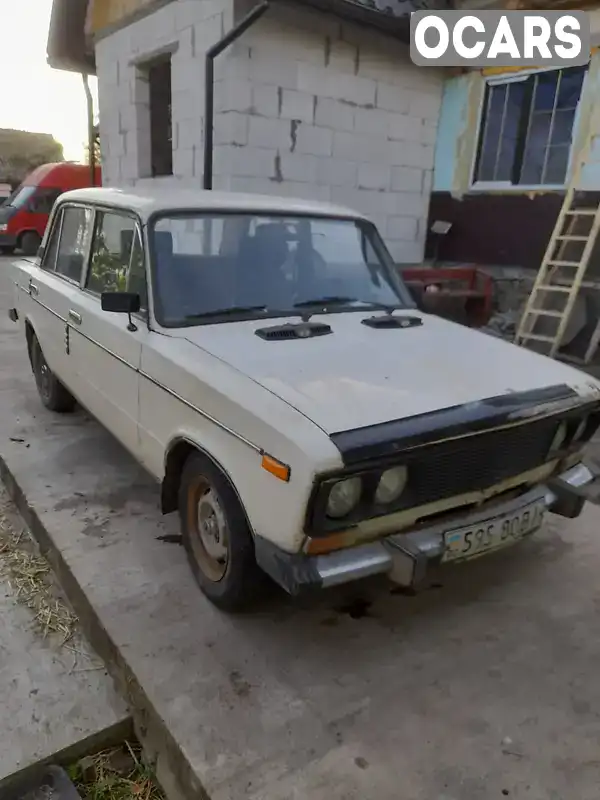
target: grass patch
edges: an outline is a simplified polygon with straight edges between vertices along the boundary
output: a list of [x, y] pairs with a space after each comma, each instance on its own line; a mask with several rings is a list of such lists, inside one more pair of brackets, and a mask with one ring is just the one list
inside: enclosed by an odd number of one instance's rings
[[60, 637], [60, 645], [64, 646], [73, 638], [77, 622], [77, 618], [62, 600], [56, 591], [51, 570], [47, 561], [38, 554], [29, 533], [17, 515], [2, 489], [0, 496], [0, 573], [4, 575], [17, 601], [23, 604], [32, 612], [36, 627], [44, 638], [52, 634]]
[[83, 800], [166, 800], [159, 787], [152, 769], [144, 762], [140, 745], [136, 743], [125, 742], [122, 746], [103, 751], [95, 755], [87, 756], [67, 769], [70, 778], [76, 787]]

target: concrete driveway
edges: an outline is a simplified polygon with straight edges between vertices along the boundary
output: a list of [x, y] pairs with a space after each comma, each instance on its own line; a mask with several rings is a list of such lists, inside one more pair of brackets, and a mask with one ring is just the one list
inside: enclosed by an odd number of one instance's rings
[[600, 775], [600, 511], [590, 506], [579, 520], [568, 522], [553, 518], [542, 533], [510, 551], [442, 573], [438, 587], [416, 598], [401, 596], [379, 581], [324, 595], [300, 606], [278, 593], [261, 613], [236, 618], [217, 613], [195, 587], [176, 538], [176, 519], [159, 517], [157, 489], [105, 431], [79, 411], [69, 418], [50, 415], [39, 405], [21, 339], [0, 309], [0, 454], [24, 496], [22, 503], [37, 521], [33, 528], [53, 552], [70, 597], [78, 604], [96, 645], [123, 686], [134, 686], [139, 725], [163, 740], [164, 760], [184, 797], [199, 797], [202, 790], [214, 800], [305, 800], [489, 800], [506, 797], [522, 800], [598, 800]]

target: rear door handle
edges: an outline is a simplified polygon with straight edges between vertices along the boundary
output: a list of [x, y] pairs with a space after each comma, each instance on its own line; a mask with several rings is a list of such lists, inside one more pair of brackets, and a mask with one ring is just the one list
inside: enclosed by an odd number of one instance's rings
[[38, 286], [31, 281], [29, 283], [29, 291], [30, 295], [35, 295], [36, 297], [39, 293], [39, 289]]
[[81, 325], [82, 319], [81, 315], [77, 312], [73, 310], [69, 310], [68, 315], [70, 321], [77, 325]]

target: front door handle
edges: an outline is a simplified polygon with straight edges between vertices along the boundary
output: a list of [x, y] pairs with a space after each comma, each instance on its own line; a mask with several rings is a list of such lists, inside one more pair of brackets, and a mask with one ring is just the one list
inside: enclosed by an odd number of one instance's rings
[[82, 319], [81, 315], [77, 312], [73, 310], [69, 310], [68, 315], [70, 321], [77, 325], [81, 325]]
[[38, 286], [31, 281], [29, 283], [29, 291], [30, 295], [32, 295], [36, 296], [39, 294], [39, 290]]

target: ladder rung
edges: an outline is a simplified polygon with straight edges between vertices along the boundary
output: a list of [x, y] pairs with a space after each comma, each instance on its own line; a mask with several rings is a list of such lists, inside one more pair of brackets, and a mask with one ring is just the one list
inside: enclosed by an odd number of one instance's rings
[[557, 318], [560, 318], [564, 316], [565, 312], [563, 311], [548, 310], [535, 308], [531, 308], [527, 313], [536, 315], [541, 316], [545, 316]]
[[554, 343], [555, 337], [548, 336], [539, 334], [521, 334], [520, 338], [524, 340], [527, 339], [543, 342]]
[[589, 236], [577, 235], [562, 235], [555, 237], [558, 240], [581, 241], [588, 241]]
[[578, 267], [581, 265], [581, 261], [574, 261], [556, 260], [552, 260], [547, 262], [548, 265], [556, 266], [571, 267]]
[[539, 285], [535, 290], [549, 291], [553, 291], [567, 293], [571, 292], [572, 287], [557, 286], [545, 285]]
[[598, 210], [592, 209], [579, 209], [577, 210], [572, 210], [564, 212], [566, 216], [567, 215], [595, 216], [598, 212]]

